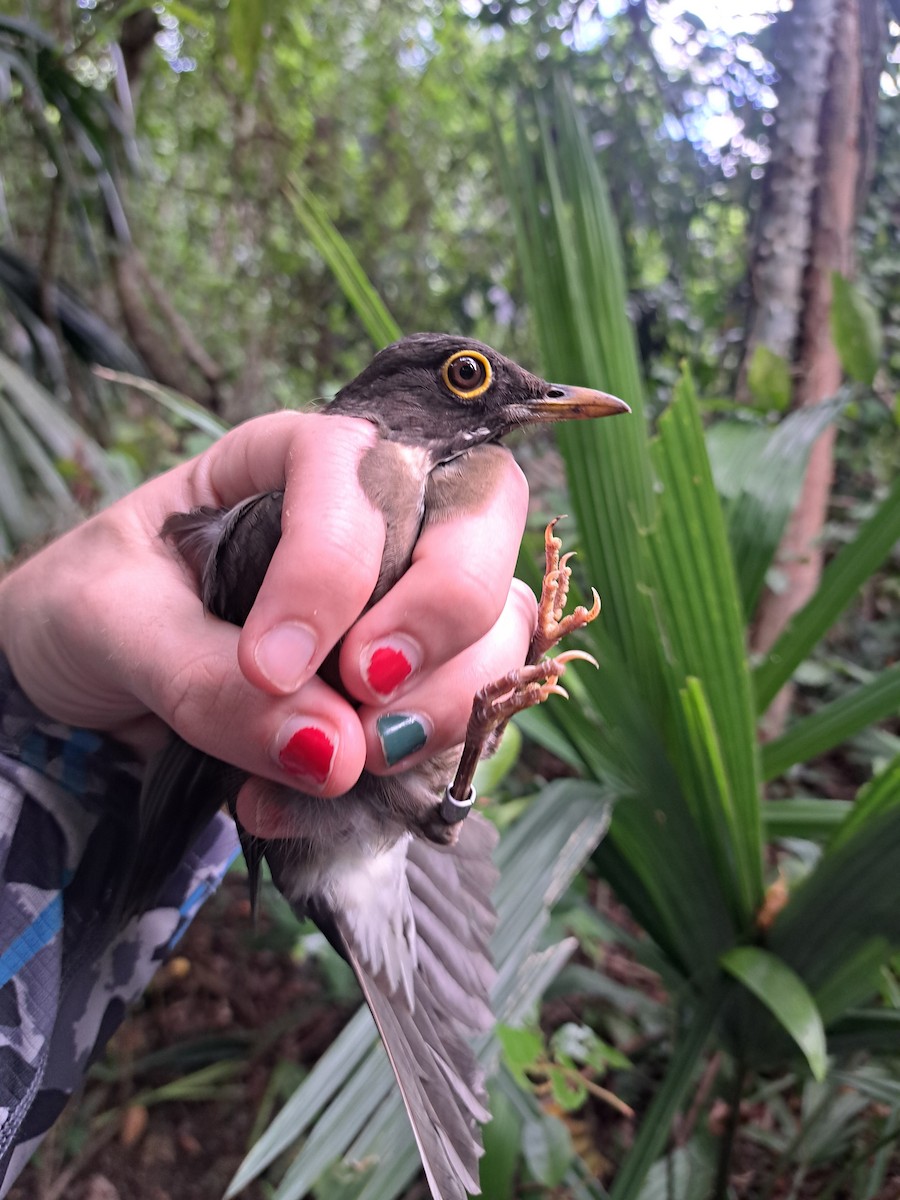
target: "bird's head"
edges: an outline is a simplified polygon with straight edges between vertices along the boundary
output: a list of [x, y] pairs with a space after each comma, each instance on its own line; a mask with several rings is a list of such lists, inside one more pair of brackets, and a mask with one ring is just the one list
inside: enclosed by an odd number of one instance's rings
[[486, 345], [473, 340], [447, 334], [419, 333], [407, 336], [378, 352], [366, 368], [334, 398], [329, 410], [374, 421], [388, 439], [433, 445], [436, 460], [450, 458], [477, 444], [496, 441], [514, 429], [536, 423], [607, 416], [631, 411], [627, 404], [613, 396], [586, 388], [548, 383]]

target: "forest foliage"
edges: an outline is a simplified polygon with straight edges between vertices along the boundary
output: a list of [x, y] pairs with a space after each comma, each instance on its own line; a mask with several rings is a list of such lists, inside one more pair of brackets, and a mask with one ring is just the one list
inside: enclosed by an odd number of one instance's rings
[[[900, 690], [897, 543], [900, 532], [900, 291], [897, 25], [884, 18], [856, 248], [856, 280], [835, 274], [828, 322], [846, 380], [825, 406], [791, 411], [795, 368], [763, 345], [743, 362], [753, 285], [748, 273], [778, 116], [778, 43], [784, 12], [708, 19], [678, 3], [330, 3], [236, 0], [208, 11], [166, 0], [156, 6], [35, 4], [0, 23], [0, 286], [9, 304], [0, 310], [0, 532], [9, 549], [194, 449], [226, 423], [277, 406], [303, 407], [349, 378], [396, 329], [445, 328], [476, 335], [555, 378], [592, 383], [623, 395], [637, 415], [609, 429], [559, 433], [585, 581], [602, 582], [604, 617], [589, 633], [603, 670], [573, 684], [573, 704], [528, 715], [520, 727], [582, 778], [538, 789], [521, 764], [499, 783], [503, 861], [529, 860], [501, 898], [502, 1038], [481, 1048], [496, 1073], [484, 1171], [492, 1199], [515, 1195], [519, 1176], [575, 1196], [723, 1195], [748, 1161], [760, 1191], [825, 1170], [860, 1195], [879, 1195], [900, 1121], [896, 869], [900, 846]], [[231, 1192], [280, 1163], [276, 1197], [399, 1196], [417, 1164], [399, 1106], [378, 1091], [370, 1028], [362, 1016], [350, 1024], [243, 1165]], [[747, 650], [761, 594], [779, 587], [777, 555], [813, 444], [826, 427], [838, 427], [835, 489], [823, 538], [828, 562], [818, 590], [758, 661]], [[799, 686], [794, 718], [780, 736], [760, 746], [758, 722], [788, 682]], [[603, 967], [612, 947], [622, 948], [664, 988], [615, 987]], [[872, 1110], [866, 1123], [814, 1142], [849, 1090]], [[578, 1018], [545, 1036], [529, 1008], [548, 987]], [[594, 1145], [575, 1154], [569, 1113], [587, 1108]], [[340, 1156], [371, 1164], [351, 1185], [334, 1182]], [[620, 1099], [614, 1120], [597, 1096], [602, 1084]], [[285, 1170], [282, 1157], [303, 1133], [305, 1146]], [[576, 833], [582, 850], [553, 865]], [[40, 510], [22, 500], [39, 483]], [[377, 1161], [386, 1137], [397, 1153]]]

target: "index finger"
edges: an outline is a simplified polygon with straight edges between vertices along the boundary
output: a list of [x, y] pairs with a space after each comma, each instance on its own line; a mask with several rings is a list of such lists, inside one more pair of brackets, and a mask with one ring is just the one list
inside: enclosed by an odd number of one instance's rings
[[358, 477], [359, 460], [378, 435], [371, 422], [336, 415], [283, 413], [251, 421], [228, 434], [196, 462], [191, 486], [197, 495], [192, 502], [228, 507], [255, 493], [283, 488], [282, 535], [237, 645], [241, 671], [254, 686], [274, 695], [294, 692], [313, 676], [330, 651], [361, 613], [377, 581], [385, 534], [383, 518], [364, 494]]

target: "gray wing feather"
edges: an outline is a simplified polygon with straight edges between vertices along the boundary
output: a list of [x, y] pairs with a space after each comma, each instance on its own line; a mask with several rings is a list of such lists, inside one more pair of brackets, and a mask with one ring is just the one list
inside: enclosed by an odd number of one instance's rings
[[495, 827], [476, 814], [464, 823], [457, 846], [450, 851], [417, 839], [409, 845], [407, 873], [419, 942], [419, 969], [435, 993], [446, 998], [448, 1009], [458, 1009], [466, 1029], [482, 1031], [491, 1027], [493, 1020], [490, 1004], [490, 991], [495, 975], [488, 945], [497, 920], [489, 897], [497, 876], [491, 857], [497, 838]]
[[487, 949], [496, 919], [488, 897], [497, 874], [490, 859], [497, 833], [484, 818], [473, 814], [462, 827], [457, 845], [448, 848], [415, 839], [408, 842], [405, 869], [415, 933], [416, 961], [412, 969], [412, 1004], [403, 986], [391, 986], [383, 963], [404, 957], [405, 947], [379, 948], [374, 957], [358, 934], [358, 921], [342, 907], [332, 907], [319, 896], [309, 898], [308, 909], [353, 968], [383, 1040], [411, 1122], [434, 1200], [464, 1200], [466, 1193], [478, 1194], [478, 1160], [483, 1152], [479, 1123], [489, 1120], [483, 1073], [465, 1036], [486, 1029], [492, 1021], [488, 995], [494, 976]]
[[203, 606], [222, 619], [243, 626], [262, 584], [267, 569], [281, 536], [283, 492], [268, 492], [254, 496], [228, 510], [203, 507], [169, 515], [162, 528], [162, 537], [171, 541], [198, 578]]
[[464, 1048], [471, 1056], [471, 1050], [462, 1043], [447, 1046], [433, 1021], [423, 1019], [434, 1000], [417, 989], [415, 1012], [393, 1004], [374, 982], [350, 951], [348, 958], [356, 973], [386, 1049], [408, 1114], [434, 1200], [464, 1200], [466, 1194], [480, 1194], [477, 1163], [483, 1151], [478, 1121], [487, 1119], [486, 1110], [480, 1104], [475, 1112], [459, 1096], [460, 1089], [449, 1082], [449, 1077], [458, 1080], [458, 1061]]

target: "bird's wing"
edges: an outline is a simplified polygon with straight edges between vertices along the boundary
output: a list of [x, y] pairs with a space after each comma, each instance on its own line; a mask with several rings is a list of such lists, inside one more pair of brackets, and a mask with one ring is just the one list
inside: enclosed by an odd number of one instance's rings
[[305, 908], [353, 968], [383, 1040], [409, 1116], [434, 1200], [464, 1200], [466, 1193], [479, 1194], [478, 1161], [483, 1152], [479, 1124], [489, 1119], [483, 1073], [466, 1038], [491, 1026], [489, 991], [495, 976], [487, 948], [496, 920], [489, 896], [497, 875], [490, 858], [497, 838], [493, 826], [475, 814], [463, 824], [457, 845], [447, 848], [416, 839], [402, 839], [389, 852], [355, 865], [356, 879], [306, 899]]
[[154, 903], [167, 879], [224, 802], [232, 806], [244, 774], [222, 762], [211, 758], [174, 735], [147, 772], [139, 801], [138, 824], [134, 861], [120, 870], [121, 888], [111, 902], [107, 916], [110, 921], [120, 923]]
[[229, 509], [203, 507], [169, 515], [162, 528], [162, 536], [171, 542], [198, 579], [203, 607], [222, 619], [242, 626], [249, 613], [281, 536], [283, 492], [276, 491], [257, 494]]
[[[139, 801], [139, 831], [134, 862], [119, 872], [122, 884], [111, 902], [108, 918], [121, 922], [151, 904], [188, 849], [224, 803], [234, 812], [237, 794], [247, 774], [209, 756], [174, 735], [147, 772]], [[241, 624], [247, 616], [279, 538], [283, 495], [279, 491], [258, 494], [229, 510], [202, 507], [168, 516], [161, 535], [171, 541], [198, 579], [205, 608], [223, 619]], [[261, 852], [260, 843], [239, 826], [238, 830], [250, 873], [251, 900], [255, 910]], [[234, 536], [239, 526], [249, 535], [243, 557], [235, 553]]]

